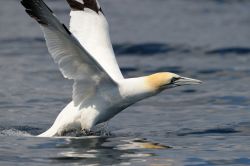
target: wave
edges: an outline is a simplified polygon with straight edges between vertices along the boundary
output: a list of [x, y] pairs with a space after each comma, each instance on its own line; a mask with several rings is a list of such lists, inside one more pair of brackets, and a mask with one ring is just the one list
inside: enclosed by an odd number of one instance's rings
[[206, 54], [212, 54], [227, 55], [233, 55], [231, 54], [243, 55], [250, 54], [250, 48], [246, 47], [229, 47], [227, 48], [222, 48], [211, 50], [206, 52]]

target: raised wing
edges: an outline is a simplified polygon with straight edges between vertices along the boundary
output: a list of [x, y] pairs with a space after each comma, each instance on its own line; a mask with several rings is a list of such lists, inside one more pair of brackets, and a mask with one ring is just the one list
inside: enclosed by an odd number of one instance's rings
[[53, 13], [48, 7], [42, 0], [22, 0], [21, 2], [26, 9], [26, 12], [40, 24], [45, 36], [46, 42], [48, 49], [54, 60], [59, 66], [60, 70], [65, 78], [72, 79], [75, 81], [73, 88], [73, 100], [75, 105], [79, 105], [89, 94], [93, 93], [98, 85], [105, 82], [105, 83], [116, 84], [110, 76], [106, 72], [103, 68], [81, 45], [64, 25], [60, 23]]
[[110, 76], [116, 80], [124, 79], [117, 63], [110, 39], [109, 32], [109, 25], [97, 0], [67, 0], [72, 10], [70, 14], [71, 18], [70, 23], [70, 30], [79, 41], [84, 47], [99, 63], [107, 72]]

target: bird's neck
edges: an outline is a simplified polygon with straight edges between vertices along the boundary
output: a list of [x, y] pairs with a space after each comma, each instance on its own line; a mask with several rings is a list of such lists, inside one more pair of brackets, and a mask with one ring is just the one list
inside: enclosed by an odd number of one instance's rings
[[121, 82], [120, 87], [120, 92], [122, 97], [133, 101], [136, 102], [143, 99], [154, 95], [158, 93], [148, 82], [147, 79], [147, 77], [140, 77], [136, 78], [132, 78], [126, 79], [125, 80]]

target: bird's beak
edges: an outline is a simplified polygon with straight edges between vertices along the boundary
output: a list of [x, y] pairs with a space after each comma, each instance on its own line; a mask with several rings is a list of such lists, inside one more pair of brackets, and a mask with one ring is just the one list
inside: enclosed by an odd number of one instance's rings
[[192, 85], [201, 84], [202, 82], [202, 81], [195, 79], [184, 77], [180, 77], [179, 79], [174, 82], [174, 85], [180, 86], [185, 85]]

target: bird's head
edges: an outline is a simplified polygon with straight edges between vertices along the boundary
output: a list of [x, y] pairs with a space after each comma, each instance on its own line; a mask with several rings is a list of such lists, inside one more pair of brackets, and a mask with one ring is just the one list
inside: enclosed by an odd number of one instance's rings
[[178, 87], [179, 86], [188, 85], [201, 84], [202, 82], [202, 81], [185, 77], [180, 76], [176, 74], [168, 72], [163, 72], [161, 73], [152, 74], [152, 75], [146, 77], [147, 82], [150, 87], [155, 91], [161, 91], [170, 88]]

